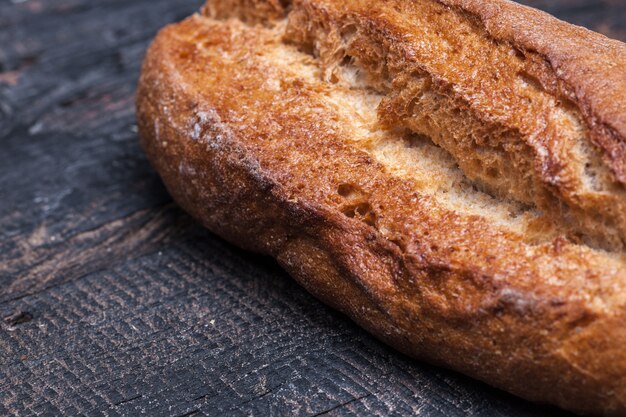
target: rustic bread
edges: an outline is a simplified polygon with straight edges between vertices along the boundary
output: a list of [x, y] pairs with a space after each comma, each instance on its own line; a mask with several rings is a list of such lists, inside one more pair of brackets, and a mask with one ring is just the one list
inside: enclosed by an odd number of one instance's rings
[[626, 416], [626, 264], [625, 155], [626, 54], [623, 44], [506, 1], [440, 0], [405, 1], [269, 0], [212, 0], [200, 14], [163, 30], [150, 48], [144, 64], [137, 99], [138, 121], [143, 147], [177, 202], [210, 229], [240, 246], [274, 256], [308, 290], [390, 344], [412, 356], [450, 367], [526, 398], [589, 414]]

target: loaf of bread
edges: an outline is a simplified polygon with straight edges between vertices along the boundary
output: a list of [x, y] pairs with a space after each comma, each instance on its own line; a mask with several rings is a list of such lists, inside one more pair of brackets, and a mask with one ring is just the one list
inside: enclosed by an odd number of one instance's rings
[[346, 314], [376, 336], [409, 355], [456, 370], [533, 401], [546, 402], [588, 415], [626, 416], [626, 45], [506, 0], [209, 0], [202, 12], [163, 30], [149, 49], [142, 72], [137, 99], [138, 122], [143, 148], [176, 201], [209, 229], [240, 246], [272, 256], [313, 295]]

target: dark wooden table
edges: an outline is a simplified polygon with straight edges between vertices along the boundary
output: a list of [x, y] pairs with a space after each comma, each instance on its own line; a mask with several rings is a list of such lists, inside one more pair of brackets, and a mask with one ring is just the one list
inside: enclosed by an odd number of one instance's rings
[[[567, 415], [554, 409], [533, 405], [460, 375], [414, 361], [390, 349], [308, 295], [270, 260], [244, 252], [209, 234], [174, 205], [139, 148], [134, 117], [133, 95], [143, 52], [156, 31], [168, 22], [180, 20], [199, 8], [200, 0], [0, 0], [0, 415], [129, 415], [168, 416], [211, 415], [339, 415], [506, 416]], [[590, 27], [622, 40], [626, 38], [625, 0], [535, 0], [529, 2], [570, 21]]]

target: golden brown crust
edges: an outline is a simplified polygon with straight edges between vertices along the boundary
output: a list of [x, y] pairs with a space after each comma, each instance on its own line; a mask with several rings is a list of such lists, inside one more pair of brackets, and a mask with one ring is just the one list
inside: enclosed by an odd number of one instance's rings
[[137, 106], [142, 145], [176, 201], [210, 229], [241, 246], [274, 256], [310, 292], [343, 312], [377, 336], [410, 355], [452, 368], [532, 400], [550, 402], [578, 412], [618, 416], [626, 414], [626, 263], [623, 258], [560, 239], [534, 244], [514, 231], [495, 225], [490, 219], [451, 209], [429, 194], [421, 191], [411, 179], [393, 175], [385, 166], [352, 141], [351, 121], [329, 101], [335, 87], [302, 75], [271, 54], [299, 54], [281, 42], [281, 31], [247, 26], [236, 21], [222, 22], [196, 16], [162, 31], [148, 52], [140, 81]]
[[[440, 3], [472, 16], [494, 41], [508, 43], [530, 56], [537, 55], [543, 59], [551, 74], [542, 74], [539, 78], [543, 88], [574, 101], [578, 106], [590, 131], [590, 139], [604, 151], [604, 155], [613, 173], [622, 184], [626, 184], [626, 117], [623, 109], [626, 97], [626, 45], [584, 28], [563, 22], [541, 11], [506, 0], [424, 0], [420, 3]], [[325, 19], [329, 7], [338, 7], [344, 14], [350, 11], [365, 10], [373, 25], [381, 24], [381, 29], [385, 31], [385, 10], [396, 9], [411, 16], [411, 3], [402, 1], [380, 2], [372, 6], [368, 1], [356, 0], [345, 2], [308, 0], [220, 0], [207, 2], [204, 12], [207, 16], [222, 18], [235, 16], [246, 21], [274, 21], [283, 17], [289, 8], [322, 7]]]
[[[624, 117], [618, 110], [626, 101], [626, 81], [622, 70], [626, 54], [623, 44], [559, 21], [543, 13], [505, 2], [495, 1], [483, 6], [459, 0], [452, 9], [435, 0], [412, 2], [397, 0], [373, 3], [362, 0], [339, 2], [332, 0], [295, 0], [290, 9], [286, 40], [315, 53], [326, 68], [327, 80], [331, 81], [338, 67], [352, 66], [364, 73], [364, 83], [386, 95], [379, 109], [380, 121], [390, 127], [404, 127], [414, 132], [426, 135], [453, 155], [466, 175], [479, 186], [498, 196], [534, 205], [571, 229], [570, 237], [610, 250], [626, 249], [626, 195], [621, 172], [625, 156], [624, 136], [614, 129]], [[540, 37], [513, 30], [525, 17], [555, 36], [551, 45], [564, 45], [560, 53]], [[611, 88], [595, 89], [599, 81], [611, 83]]]
[[235, 17], [243, 21], [250, 23], [261, 23], [284, 18], [286, 11], [286, 6], [288, 2], [284, 0], [221, 0], [219, 1], [207, 2], [203, 8], [202, 13], [207, 16], [217, 19], [230, 18]]
[[538, 10], [508, 1], [500, 0], [492, 1], [470, 0], [438, 0], [442, 3], [469, 12], [478, 18], [492, 37], [499, 41], [509, 42], [523, 50], [538, 53], [544, 57], [557, 78], [562, 84], [558, 86], [568, 95], [572, 96], [581, 109], [592, 134], [592, 139], [603, 149], [613, 171], [622, 183], [626, 185], [626, 113], [623, 108], [626, 101], [626, 49], [625, 44], [584, 28], [566, 23]]

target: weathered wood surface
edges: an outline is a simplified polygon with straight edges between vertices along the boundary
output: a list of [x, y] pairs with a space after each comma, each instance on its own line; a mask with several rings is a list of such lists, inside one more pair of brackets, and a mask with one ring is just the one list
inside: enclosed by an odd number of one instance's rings
[[[507, 416], [566, 415], [553, 409], [530, 404], [457, 374], [416, 362], [384, 346], [340, 315], [323, 306], [295, 284], [273, 261], [240, 251], [203, 230], [173, 204], [139, 148], [134, 120], [133, 95], [142, 56], [151, 36], [166, 23], [179, 20], [197, 9], [201, 0], [0, 0], [0, 415], [144, 415], [157, 416], [216, 415], [338, 415]], [[532, 3], [573, 22], [595, 28], [617, 38], [626, 39], [624, 0], [537, 0]]]

